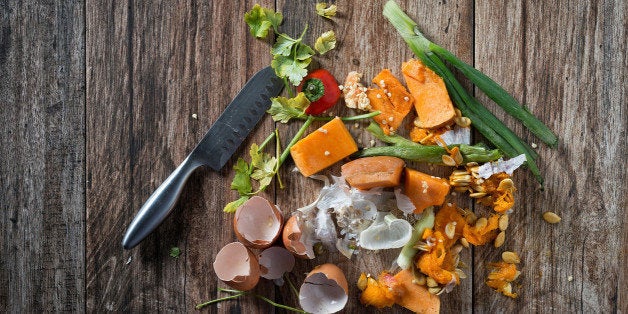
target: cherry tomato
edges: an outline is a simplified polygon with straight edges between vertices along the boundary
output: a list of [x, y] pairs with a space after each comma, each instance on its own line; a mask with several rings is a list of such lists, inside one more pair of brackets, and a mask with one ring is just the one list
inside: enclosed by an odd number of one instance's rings
[[306, 108], [305, 113], [312, 115], [317, 115], [322, 113], [336, 104], [340, 97], [341, 93], [337, 81], [330, 72], [324, 69], [318, 69], [313, 71], [305, 77], [297, 88], [297, 92], [304, 92], [305, 96], [311, 101], [310, 105]]

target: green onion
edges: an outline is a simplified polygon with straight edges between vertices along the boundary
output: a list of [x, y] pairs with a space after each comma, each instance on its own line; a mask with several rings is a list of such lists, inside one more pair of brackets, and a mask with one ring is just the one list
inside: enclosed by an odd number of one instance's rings
[[501, 107], [509, 114], [521, 121], [528, 129], [540, 139], [551, 147], [555, 147], [558, 141], [557, 136], [544, 124], [532, 114], [520, 105], [520, 103], [509, 94], [498, 84], [488, 76], [459, 59], [453, 54], [447, 50], [433, 43], [430, 43], [430, 50], [434, 52], [440, 57], [446, 60], [458, 69], [491, 99]]
[[458, 68], [477, 86], [509, 113], [519, 119], [536, 135], [551, 146], [556, 144], [557, 138], [545, 125], [520, 106], [518, 102], [504, 91], [499, 85], [485, 75], [458, 59], [448, 51], [425, 38], [414, 21], [404, 13], [394, 1], [390, 0], [385, 5], [383, 14], [399, 32], [410, 48], [423, 62], [427, 66], [443, 78], [449, 93], [454, 102], [461, 112], [471, 120], [474, 127], [499, 149], [511, 158], [521, 154], [526, 154], [527, 166], [541, 184], [543, 179], [535, 162], [538, 155], [532, 148], [507, 127], [477, 100], [470, 96], [439, 57], [441, 56]]
[[[375, 123], [371, 123], [366, 129], [381, 141], [392, 144], [392, 146], [380, 146], [363, 149], [352, 155], [356, 157], [385, 156], [392, 156], [411, 161], [424, 162], [436, 164], [443, 164], [442, 155], [448, 155], [447, 150], [441, 146], [433, 145], [423, 145], [416, 143], [397, 135], [385, 135], [379, 126]], [[462, 144], [449, 145], [448, 149], [455, 147], [459, 147], [464, 163], [473, 162], [487, 162], [497, 160], [502, 156], [498, 150], [489, 150], [480, 144], [471, 146]]]

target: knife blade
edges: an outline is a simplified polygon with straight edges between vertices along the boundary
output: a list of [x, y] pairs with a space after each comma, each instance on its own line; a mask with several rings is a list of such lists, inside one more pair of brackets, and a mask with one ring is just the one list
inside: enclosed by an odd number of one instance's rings
[[279, 95], [283, 86], [283, 81], [276, 76], [272, 68], [266, 67], [255, 74], [245, 85], [210, 128], [194, 149], [163, 183], [157, 188], [140, 209], [128, 227], [123, 239], [122, 244], [125, 249], [131, 249], [138, 244], [155, 229], [170, 213], [173, 209], [189, 176], [199, 167], [206, 166], [218, 172], [227, 162], [240, 145], [259, 121], [270, 106], [270, 98]]

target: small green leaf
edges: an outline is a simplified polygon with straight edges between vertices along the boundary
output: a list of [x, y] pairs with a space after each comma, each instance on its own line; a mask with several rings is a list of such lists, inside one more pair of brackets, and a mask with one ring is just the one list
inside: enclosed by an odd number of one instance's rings
[[172, 247], [170, 250], [170, 251], [169, 255], [174, 258], [178, 258], [180, 256], [181, 252], [180, 248], [176, 247]]
[[267, 112], [271, 115], [274, 121], [279, 121], [283, 123], [287, 123], [290, 119], [294, 118], [305, 117], [304, 109], [308, 107], [310, 102], [302, 91], [293, 98], [280, 97], [271, 98], [271, 107]]
[[233, 168], [235, 171], [235, 175], [233, 180], [231, 184], [231, 189], [237, 191], [241, 195], [246, 195], [252, 191], [251, 181], [250, 180], [250, 176], [252, 172], [252, 168], [247, 164], [243, 158], [239, 158]]
[[265, 11], [258, 3], [249, 12], [245, 13], [244, 21], [246, 22], [250, 29], [252, 35], [258, 38], [265, 38], [268, 34], [269, 29], [273, 25], [271, 21], [270, 22], [266, 16]]
[[311, 57], [305, 60], [297, 60], [293, 58], [280, 55], [275, 55], [271, 63], [271, 66], [279, 77], [284, 77], [288, 78], [290, 82], [294, 85], [298, 85], [301, 81], [307, 74], [307, 67], [311, 61]]
[[309, 46], [305, 44], [301, 43], [300, 43], [297, 48], [295, 59], [302, 61], [306, 60], [312, 57], [315, 53], [315, 51]]
[[329, 19], [335, 15], [337, 11], [337, 6], [334, 4], [330, 4], [328, 8], [327, 3], [317, 3], [316, 6], [316, 10], [317, 14], [321, 16]]
[[336, 38], [335, 34], [333, 30], [332, 30], [325, 32], [319, 37], [317, 39], [314, 46], [316, 50], [317, 51], [321, 54], [324, 54], [329, 51], [335, 48], [336, 44]]
[[292, 52], [293, 47], [297, 42], [297, 41], [284, 34], [280, 34], [277, 39], [275, 43], [271, 49], [271, 53], [275, 56], [279, 55], [284, 56], [289, 56]]
[[277, 31], [278, 33], [278, 26], [282, 24], [283, 16], [281, 12], [276, 12], [272, 10], [264, 8], [263, 10], [265, 15], [267, 19], [272, 25], [276, 33]]
[[245, 195], [246, 196], [241, 196], [238, 200], [228, 203], [223, 210], [224, 212], [229, 213], [234, 213], [237, 209], [239, 207], [247, 201], [250, 197]]

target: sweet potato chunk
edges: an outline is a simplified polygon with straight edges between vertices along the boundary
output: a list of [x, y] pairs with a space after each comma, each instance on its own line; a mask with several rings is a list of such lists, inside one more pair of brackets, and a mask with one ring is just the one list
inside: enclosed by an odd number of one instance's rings
[[335, 118], [318, 129], [297, 142], [290, 150], [291, 155], [297, 167], [304, 176], [310, 176], [330, 166], [357, 151], [358, 149], [356, 143], [340, 118]]
[[370, 189], [376, 187], [391, 187], [399, 185], [402, 171], [405, 163], [402, 159], [394, 157], [384, 156], [376, 156], [370, 157], [360, 158], [344, 164], [341, 168], [342, 175], [351, 186], [360, 189]]
[[425, 66], [420, 60], [413, 59], [402, 64], [402, 72], [407, 85], [410, 92], [414, 98], [414, 105], [418, 117], [419, 127], [429, 129], [443, 126], [451, 122], [455, 117], [455, 112], [450, 98], [445, 85], [443, 79], [430, 69]]
[[406, 167], [405, 170], [405, 193], [410, 199], [416, 207], [414, 213], [421, 213], [426, 208], [430, 206], [443, 204], [446, 196], [449, 192], [450, 186], [446, 180], [442, 178], [432, 176]]

